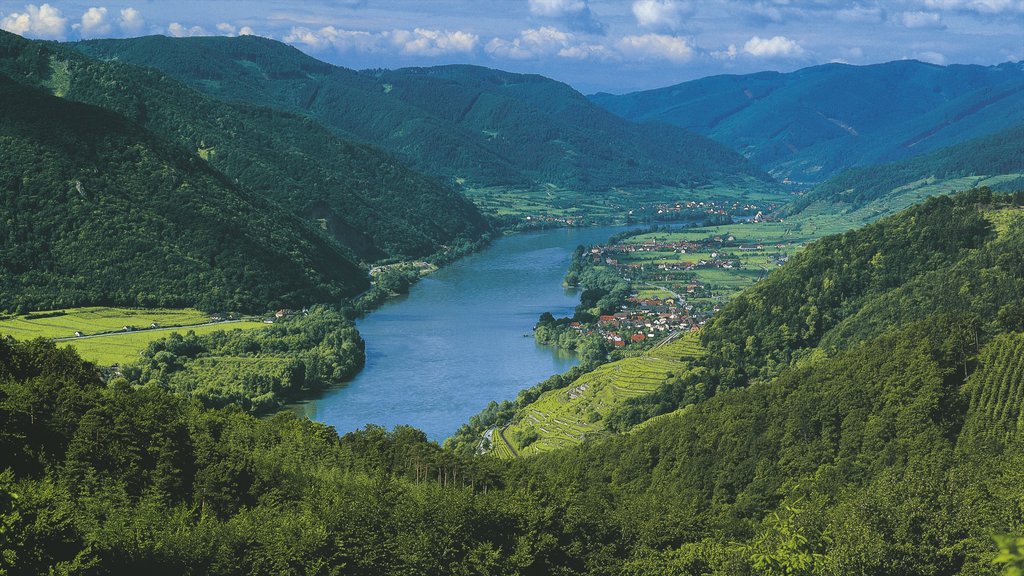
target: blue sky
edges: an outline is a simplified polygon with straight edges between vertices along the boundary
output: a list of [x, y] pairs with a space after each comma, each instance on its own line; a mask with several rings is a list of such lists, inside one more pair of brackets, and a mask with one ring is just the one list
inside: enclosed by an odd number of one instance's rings
[[549, 76], [566, 82], [586, 93], [601, 91], [619, 93], [663, 86], [714, 74], [794, 69], [831, 62], [867, 64], [910, 58], [941, 64], [991, 64], [1024, 60], [1024, 0], [903, 0], [881, 1], [789, 0], [706, 0], [447, 0], [207, 0], [53, 1], [46, 3], [0, 0], [0, 28], [34, 38], [65, 40], [162, 34], [171, 36], [256, 34], [284, 41], [323, 60], [357, 69], [466, 63]]

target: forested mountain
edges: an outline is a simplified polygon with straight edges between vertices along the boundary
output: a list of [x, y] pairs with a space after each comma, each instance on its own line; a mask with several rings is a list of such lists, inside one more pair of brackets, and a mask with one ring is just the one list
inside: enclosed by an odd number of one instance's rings
[[813, 67], [786, 74], [768, 72], [746, 75], [714, 76], [669, 87], [624, 95], [596, 94], [591, 100], [626, 118], [638, 121], [662, 121], [698, 132], [730, 146], [779, 178], [788, 177], [801, 182], [820, 182], [843, 168], [895, 161], [1003, 130], [1006, 126], [1024, 123], [1024, 65], [1018, 62], [989, 67], [956, 65], [942, 67], [915, 61], [900, 61], [868, 66], [833, 64]]
[[924, 155], [897, 162], [844, 170], [813, 189], [795, 202], [791, 212], [797, 214], [811, 206], [830, 212], [841, 211], [856, 211], [872, 204], [877, 208], [874, 212], [895, 207], [902, 208], [919, 200], [922, 194], [944, 192], [950, 181], [959, 181], [963, 179], [988, 180], [996, 176], [1008, 176], [998, 186], [1008, 189], [1021, 189], [1024, 179], [1024, 124], [989, 136], [978, 138]]
[[449, 246], [476, 242], [487, 229], [486, 222], [472, 204], [448, 186], [408, 169], [381, 151], [342, 139], [306, 118], [249, 105], [229, 105], [197, 92], [158, 72], [116, 62], [102, 62], [52, 43], [34, 42], [0, 30], [0, 71], [24, 83], [49, 90], [62, 97], [104, 107], [128, 118], [204, 157], [211, 165], [245, 187], [277, 201], [306, 220], [326, 228], [333, 237], [364, 259], [374, 260], [386, 257], [423, 257]]
[[281, 43], [257, 37], [172, 39], [158, 36], [124, 40], [99, 40], [76, 43], [75, 48], [92, 56], [155, 67], [188, 84], [226, 101], [243, 101], [309, 116], [336, 133], [390, 150], [417, 169], [474, 187], [553, 185], [577, 190], [606, 191], [614, 187], [639, 188], [725, 184], [737, 187], [745, 184], [766, 185], [768, 176], [728, 149], [696, 134], [668, 126], [639, 126], [606, 112], [564, 84], [546, 78], [464, 66], [358, 72], [325, 64]]
[[14, 572], [204, 574], [350, 573], [355, 574], [817, 574], [987, 575], [1024, 565], [1017, 538], [1024, 533], [1024, 422], [1021, 418], [1024, 336], [1024, 194], [1009, 196], [979, 190], [937, 199], [853, 232], [819, 241], [728, 305], [701, 335], [708, 352], [702, 373], [664, 386], [655, 405], [640, 397], [633, 408], [681, 409], [634, 431], [558, 452], [508, 462], [447, 452], [406, 426], [389, 432], [373, 427], [338, 438], [332, 429], [287, 415], [260, 421], [232, 409], [208, 411], [152, 385], [134, 389], [118, 379], [105, 386], [90, 366], [48, 343], [0, 341], [0, 448], [10, 469], [0, 476], [0, 521], [11, 536], [0, 541], [0, 560]]
[[265, 310], [269, 307], [335, 301], [367, 288], [366, 274], [346, 251], [277, 205], [239, 187], [187, 150], [162, 140], [126, 118], [93, 106], [72, 102], [23, 86], [0, 74], [0, 252], [0, 307], [9, 311], [56, 308], [84, 304], [156, 306], [196, 306], [206, 309]]

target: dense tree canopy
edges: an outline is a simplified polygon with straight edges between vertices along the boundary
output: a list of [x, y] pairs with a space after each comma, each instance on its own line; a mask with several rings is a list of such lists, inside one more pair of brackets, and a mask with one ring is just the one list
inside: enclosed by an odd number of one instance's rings
[[209, 310], [225, 309], [262, 311], [270, 307], [299, 306], [313, 302], [337, 302], [368, 287], [368, 279], [349, 252], [276, 205], [236, 185], [188, 151], [164, 141], [123, 117], [91, 106], [70, 102], [22, 86], [0, 75], [0, 223], [0, 309], [49, 309], [86, 304], [141, 306], [195, 306]]

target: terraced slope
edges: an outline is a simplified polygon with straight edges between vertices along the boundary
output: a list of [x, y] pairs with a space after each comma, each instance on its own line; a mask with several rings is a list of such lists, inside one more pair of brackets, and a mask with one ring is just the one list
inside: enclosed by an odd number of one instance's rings
[[614, 409], [629, 399], [651, 394], [667, 381], [690, 370], [690, 361], [704, 355], [695, 335], [687, 335], [647, 351], [641, 356], [628, 358], [603, 365], [579, 378], [565, 388], [548, 391], [519, 412], [511, 425], [492, 433], [493, 454], [503, 458], [540, 453], [579, 444], [587, 438], [605, 433], [604, 419]]

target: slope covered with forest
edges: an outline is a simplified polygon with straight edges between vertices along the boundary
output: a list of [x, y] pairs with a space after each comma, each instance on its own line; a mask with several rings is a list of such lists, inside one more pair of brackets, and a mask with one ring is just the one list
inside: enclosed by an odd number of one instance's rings
[[0, 239], [0, 306], [8, 311], [49, 309], [86, 304], [145, 306], [196, 306], [209, 310], [223, 309], [263, 311], [270, 307], [336, 301], [367, 288], [367, 276], [348, 252], [275, 204], [239, 187], [187, 150], [160, 139], [126, 118], [102, 109], [57, 98], [0, 76], [0, 222], [4, 223]]
[[0, 446], [11, 467], [0, 479], [0, 514], [13, 537], [0, 542], [3, 560], [24, 573], [153, 571], [180, 574], [277, 574], [282, 572], [384, 574], [818, 574], [989, 575], [1024, 564], [1016, 539], [1024, 533], [1024, 436], [1020, 410], [1024, 316], [1024, 197], [977, 192], [938, 198], [853, 232], [820, 240], [728, 305], [701, 334], [708, 355], [692, 361], [704, 369], [661, 387], [656, 408], [675, 411], [627, 433], [511, 462], [447, 452], [405, 426], [389, 432], [373, 427], [338, 438], [332, 429], [286, 415], [259, 421], [234, 410], [208, 411], [152, 386], [134, 389], [117, 380], [105, 386], [88, 365], [49, 344], [0, 341]]
[[1024, 124], [994, 134], [971, 140], [924, 155], [892, 163], [847, 169], [815, 187], [796, 201], [789, 212], [795, 215], [808, 210], [829, 213], [864, 213], [866, 218], [872, 219], [898, 211], [931, 195], [972, 188], [983, 183], [995, 189], [1020, 189], [1024, 180]]
[[180, 38], [151, 37], [123, 40], [101, 40], [76, 43], [76, 49], [96, 57], [155, 67], [194, 87], [226, 101], [242, 101], [306, 115], [338, 134], [385, 148], [418, 169], [470, 187], [551, 185], [574, 190], [607, 192], [614, 188], [690, 187], [717, 184], [733, 187], [770, 185], [767, 176], [736, 153], [699, 135], [670, 126], [642, 126], [626, 121], [595, 106], [567, 85], [539, 76], [515, 74], [471, 66], [455, 66], [358, 72], [322, 63], [286, 45], [262, 38], [248, 36], [237, 38]]
[[709, 77], [663, 88], [623, 95], [597, 94], [591, 100], [630, 120], [667, 122], [708, 136], [737, 150], [780, 179], [786, 177], [801, 182], [821, 182], [841, 169], [899, 160], [997, 132], [1024, 121], [1024, 67], [1020, 62], [993, 66], [956, 65], [940, 66], [914, 61], [899, 61], [869, 66], [834, 64], [812, 67], [785, 74], [770, 72]]
[[431, 178], [410, 170], [382, 151], [340, 138], [306, 118], [249, 105], [229, 105], [193, 90], [157, 71], [115, 62], [102, 62], [52, 43], [34, 42], [0, 30], [0, 71], [23, 83], [49, 91], [61, 97], [100, 106], [124, 116], [201, 156], [212, 166], [245, 187], [276, 201], [307, 221], [326, 229], [334, 238], [366, 261], [390, 257], [420, 257], [477, 242], [489, 228], [480, 213], [461, 194]]

